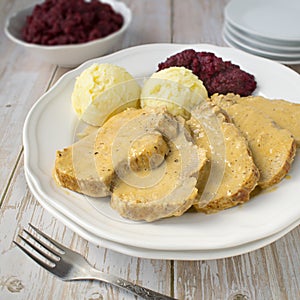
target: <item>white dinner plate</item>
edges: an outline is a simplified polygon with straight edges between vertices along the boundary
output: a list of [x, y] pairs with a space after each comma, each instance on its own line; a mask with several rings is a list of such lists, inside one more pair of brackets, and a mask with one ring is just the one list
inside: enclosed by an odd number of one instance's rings
[[283, 44], [292, 43], [290, 44], [300, 45], [300, 17], [299, 19], [300, 4], [300, 0], [263, 0], [265, 1], [257, 0], [231, 0], [226, 6], [224, 11], [225, 19], [237, 28], [238, 28], [258, 38], [272, 41], [276, 43]]
[[34, 196], [40, 199], [39, 203], [54, 216], [61, 221], [72, 230], [87, 240], [99, 246], [113, 250], [120, 253], [132, 256], [150, 259], [184, 260], [205, 260], [220, 259], [243, 254], [256, 250], [272, 243], [280, 238], [293, 229], [299, 224], [299, 220], [275, 234], [262, 239], [256, 240], [254, 242], [246, 243], [237, 247], [217, 249], [197, 250], [159, 250], [134, 247], [124, 244], [113, 242], [99, 237], [86, 230], [60, 212], [46, 201], [42, 198], [39, 197], [39, 193], [36, 189], [35, 185], [32, 182], [30, 174], [25, 170], [26, 179], [31, 190]]
[[255, 76], [258, 86], [255, 93], [271, 98], [282, 98], [292, 101], [299, 101], [300, 89], [300, 78], [297, 73], [286, 67], [268, 60], [256, 57], [235, 49], [203, 44], [197, 45], [151, 44], [126, 49], [108, 56], [88, 61], [76, 69], [67, 73], [46, 93], [39, 99], [29, 112], [25, 122], [23, 135], [24, 145], [24, 162], [26, 171], [30, 175], [31, 181], [30, 186], [34, 187], [37, 200], [53, 208], [63, 216], [90, 234], [104, 240], [131, 247], [161, 251], [199, 251], [227, 249], [237, 247], [275, 235], [299, 223], [300, 213], [300, 204], [298, 195], [300, 191], [300, 160], [298, 154], [290, 173], [291, 179], [285, 179], [271, 192], [267, 192], [260, 194], [244, 205], [223, 211], [217, 214], [207, 215], [199, 213], [187, 213], [182, 216], [165, 219], [150, 223], [129, 221], [120, 217], [111, 210], [108, 199], [100, 199], [94, 200], [76, 193], [60, 188], [51, 177], [54, 164], [56, 150], [69, 145], [73, 142], [73, 137], [79, 122], [72, 108], [71, 101], [71, 95], [76, 77], [84, 70], [93, 63], [112, 63], [124, 67], [136, 78], [147, 77], [156, 71], [158, 63], [165, 60], [169, 56], [185, 49], [192, 48], [198, 51], [209, 51], [226, 60], [230, 60]]
[[266, 50], [262, 50], [254, 47], [251, 45], [246, 43], [232, 34], [225, 26], [223, 29], [223, 38], [227, 45], [236, 48], [254, 55], [260, 56], [265, 58], [270, 59], [283, 64], [295, 65], [300, 63], [300, 54], [298, 55], [286, 55], [284, 54], [271, 52]]

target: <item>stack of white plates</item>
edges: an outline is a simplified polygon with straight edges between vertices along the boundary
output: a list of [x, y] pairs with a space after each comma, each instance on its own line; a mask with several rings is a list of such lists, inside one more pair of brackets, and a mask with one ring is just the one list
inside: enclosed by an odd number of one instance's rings
[[262, 0], [232, 0], [226, 6], [224, 14], [225, 19], [223, 31], [223, 38], [228, 45], [245, 51], [249, 53], [271, 59], [278, 62], [286, 64], [300, 64], [300, 19], [299, 15], [300, 9], [300, 0]]

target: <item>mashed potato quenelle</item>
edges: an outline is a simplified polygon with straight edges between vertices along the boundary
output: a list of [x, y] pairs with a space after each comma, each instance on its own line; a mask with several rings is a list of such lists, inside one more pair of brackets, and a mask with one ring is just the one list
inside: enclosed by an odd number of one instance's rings
[[124, 68], [110, 64], [93, 64], [82, 72], [76, 81], [72, 95], [72, 105], [79, 118], [91, 125], [96, 126], [100, 126], [111, 116], [119, 112], [124, 108], [133, 107], [137, 108], [139, 105], [139, 101], [141, 89], [139, 85], [133, 77]]
[[141, 107], [152, 107], [165, 106], [169, 112], [174, 115], [180, 115], [185, 118], [189, 118], [192, 109], [208, 97], [207, 91], [201, 80], [189, 70], [183, 67], [170, 67], [153, 74], [145, 83], [141, 93]]

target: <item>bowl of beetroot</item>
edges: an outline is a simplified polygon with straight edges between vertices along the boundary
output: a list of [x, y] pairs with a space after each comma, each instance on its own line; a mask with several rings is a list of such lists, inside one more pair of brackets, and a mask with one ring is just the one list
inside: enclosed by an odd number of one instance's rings
[[87, 60], [107, 54], [118, 50], [121, 48], [124, 35], [130, 24], [132, 16], [129, 8], [123, 2], [112, 0], [49, 0], [45, 0], [43, 3], [27, 8], [14, 14], [7, 19], [5, 27], [5, 32], [8, 38], [14, 42], [26, 48], [34, 54], [46, 62], [65, 67], [75, 67]]

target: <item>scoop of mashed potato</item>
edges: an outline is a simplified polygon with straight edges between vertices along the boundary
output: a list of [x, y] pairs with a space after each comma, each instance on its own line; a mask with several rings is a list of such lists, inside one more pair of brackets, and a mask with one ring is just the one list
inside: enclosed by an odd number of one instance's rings
[[189, 118], [191, 110], [207, 98], [208, 94], [206, 89], [201, 80], [189, 70], [183, 67], [171, 67], [155, 73], [146, 81], [142, 89], [141, 96], [141, 107], [155, 107], [162, 106], [166, 107], [169, 112], [174, 115], [180, 115], [185, 118]]
[[72, 95], [72, 105], [79, 118], [91, 125], [96, 126], [100, 126], [110, 117], [128, 107], [138, 107], [141, 89], [137, 81], [124, 68], [110, 64], [94, 64], [82, 72], [76, 81]]

